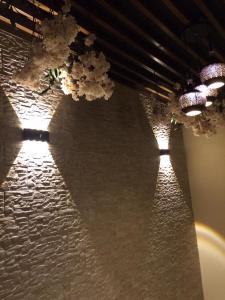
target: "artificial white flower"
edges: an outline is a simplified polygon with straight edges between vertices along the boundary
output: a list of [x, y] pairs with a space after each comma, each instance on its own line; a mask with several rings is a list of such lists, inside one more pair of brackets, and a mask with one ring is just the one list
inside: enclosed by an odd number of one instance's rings
[[[71, 4], [70, 0], [64, 0], [63, 12], [50, 19], [45, 19], [38, 27], [43, 39], [33, 44], [30, 58], [21, 71], [15, 74], [14, 78], [17, 82], [33, 89], [39, 89], [43, 82], [41, 77], [47, 69], [57, 69], [56, 75], [52, 75], [54, 80], [59, 83], [62, 90], [66, 95], [71, 95], [74, 100], [78, 101], [80, 97], [84, 97], [89, 101], [99, 98], [109, 99], [113, 92], [114, 84], [109, 78], [107, 74], [111, 65], [107, 62], [103, 53], [98, 54], [94, 51], [89, 51], [79, 56], [73, 51], [70, 48], [71, 43], [74, 42], [78, 34], [79, 28], [74, 18], [68, 14], [71, 8]], [[95, 38], [95, 34], [91, 34], [85, 38], [85, 45], [89, 47], [93, 44]], [[71, 57], [73, 57], [73, 61], [71, 63]]]

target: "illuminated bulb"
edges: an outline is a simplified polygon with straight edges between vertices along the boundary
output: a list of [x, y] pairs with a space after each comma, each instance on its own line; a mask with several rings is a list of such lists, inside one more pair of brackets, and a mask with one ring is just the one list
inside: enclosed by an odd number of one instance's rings
[[202, 111], [200, 110], [192, 110], [190, 111], [189, 111], [185, 113], [187, 116], [192, 116], [190, 117], [196, 116], [200, 114], [201, 114]]
[[171, 163], [170, 156], [168, 155], [164, 155], [160, 156], [160, 168], [161, 172], [165, 172], [169, 170], [166, 169], [171, 168]]
[[157, 139], [158, 145], [160, 150], [161, 149], [168, 149], [168, 138], [163, 136], [158, 136]]
[[202, 84], [197, 86], [196, 85], [195, 90], [196, 90], [202, 93], [207, 93], [208, 87], [206, 85]]
[[49, 123], [49, 119], [45, 119], [37, 117], [30, 116], [30, 117], [26, 119], [22, 119], [21, 121], [22, 125], [22, 128], [28, 128], [38, 130], [47, 130]]
[[205, 105], [207, 107], [211, 106], [213, 102], [209, 100], [208, 99]]
[[208, 107], [212, 105], [214, 100], [215, 100], [218, 94], [218, 93], [215, 89], [211, 89], [208, 87], [204, 85], [200, 85], [195, 87], [195, 90], [199, 91], [205, 98], [206, 96], [207, 102], [206, 100], [205, 106]]
[[217, 89], [222, 87], [223, 85], [224, 87], [224, 82], [220, 81], [219, 81], [217, 82], [216, 82], [209, 84], [208, 88], [211, 89]]
[[22, 146], [23, 152], [25, 152], [31, 154], [36, 154], [40, 155], [47, 154], [49, 151], [49, 147], [47, 142], [36, 141], [32, 141], [26, 140], [27, 141], [23, 141], [23, 148]]

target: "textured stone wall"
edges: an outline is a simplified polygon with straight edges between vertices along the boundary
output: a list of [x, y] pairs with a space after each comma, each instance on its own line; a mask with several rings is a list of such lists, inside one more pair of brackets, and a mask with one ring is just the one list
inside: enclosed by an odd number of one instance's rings
[[[199, 266], [189, 193], [185, 170], [185, 163], [180, 132], [174, 133], [172, 151], [172, 165], [162, 165], [158, 155], [157, 144], [137, 93], [127, 88], [118, 85], [111, 100], [107, 102], [97, 101], [90, 103], [82, 101], [78, 103], [67, 97], [57, 94], [39, 95], [14, 84], [11, 80], [12, 73], [23, 65], [29, 53], [29, 44], [21, 39], [0, 31], [0, 46], [3, 50], [3, 70], [0, 74], [1, 89], [0, 102], [0, 287], [0, 299], [9, 300], [75, 300], [191, 300], [201, 300], [202, 296]], [[21, 142], [21, 133], [19, 128], [24, 126], [49, 127], [50, 133], [50, 145], [36, 142]]]

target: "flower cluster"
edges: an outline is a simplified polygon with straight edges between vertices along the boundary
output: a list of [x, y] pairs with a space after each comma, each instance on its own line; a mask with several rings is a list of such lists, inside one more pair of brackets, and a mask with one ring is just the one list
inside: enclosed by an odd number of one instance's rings
[[73, 42], [76, 37], [78, 33], [78, 26], [75, 20], [72, 16], [67, 15], [59, 14], [51, 19], [46, 19], [38, 26], [41, 33], [43, 37], [43, 40], [34, 42], [32, 46], [32, 52], [31, 56], [29, 60], [26, 64], [21, 71], [15, 74], [14, 78], [17, 82], [22, 84], [32, 89], [38, 89], [41, 84], [41, 76], [46, 69], [56, 68], [64, 64], [64, 62], [68, 57], [70, 53], [69, 45]]
[[109, 78], [107, 73], [110, 69], [110, 65], [107, 61], [103, 53], [98, 54], [89, 48], [93, 45], [95, 39], [95, 35], [90, 33], [84, 40], [84, 50], [82, 54], [78, 54], [75, 49], [71, 50], [71, 44], [76, 44], [76, 40], [79, 31], [79, 27], [75, 20], [69, 13], [71, 6], [70, 0], [65, 0], [65, 4], [62, 9], [63, 13], [60, 13], [50, 19], [46, 19], [37, 27], [43, 38], [41, 41], [35, 42], [32, 46], [32, 55], [21, 71], [14, 75], [16, 82], [24, 85], [32, 89], [39, 89], [42, 85], [42, 77], [45, 71], [49, 69], [55, 69], [59, 70], [59, 77], [46, 76], [46, 78], [52, 77], [48, 87], [45, 91], [49, 90], [52, 85], [56, 82], [61, 88], [64, 93], [68, 95], [70, 94], [76, 102], [79, 98], [85, 96], [86, 100], [91, 101], [97, 98], [102, 98], [109, 99], [113, 93], [114, 84]]
[[[107, 62], [103, 53], [97, 55], [95, 51], [89, 51], [84, 54], [79, 56], [77, 60], [74, 62], [70, 73], [67, 73], [65, 80], [62, 84], [62, 88], [66, 84], [69, 91], [71, 88], [71, 93], [74, 100], [78, 100], [80, 97], [85, 96], [87, 101], [91, 101], [97, 98], [105, 98], [106, 100], [110, 98], [112, 94], [114, 85], [112, 81], [108, 77], [107, 73], [111, 65]], [[70, 83], [73, 81], [72, 87]], [[77, 87], [73, 90], [73, 86]]]

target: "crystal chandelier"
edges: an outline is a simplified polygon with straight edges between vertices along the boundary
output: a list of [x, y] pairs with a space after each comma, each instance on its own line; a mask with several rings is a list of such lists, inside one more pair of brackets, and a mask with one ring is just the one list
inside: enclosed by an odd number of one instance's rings
[[188, 116], [196, 116], [200, 114], [204, 110], [206, 102], [206, 98], [201, 92], [194, 90], [187, 92], [180, 96], [179, 101], [181, 107], [183, 112]]
[[213, 63], [203, 68], [200, 74], [200, 78], [202, 83], [208, 87], [210, 89], [217, 89], [225, 85], [225, 64], [223, 63]]

